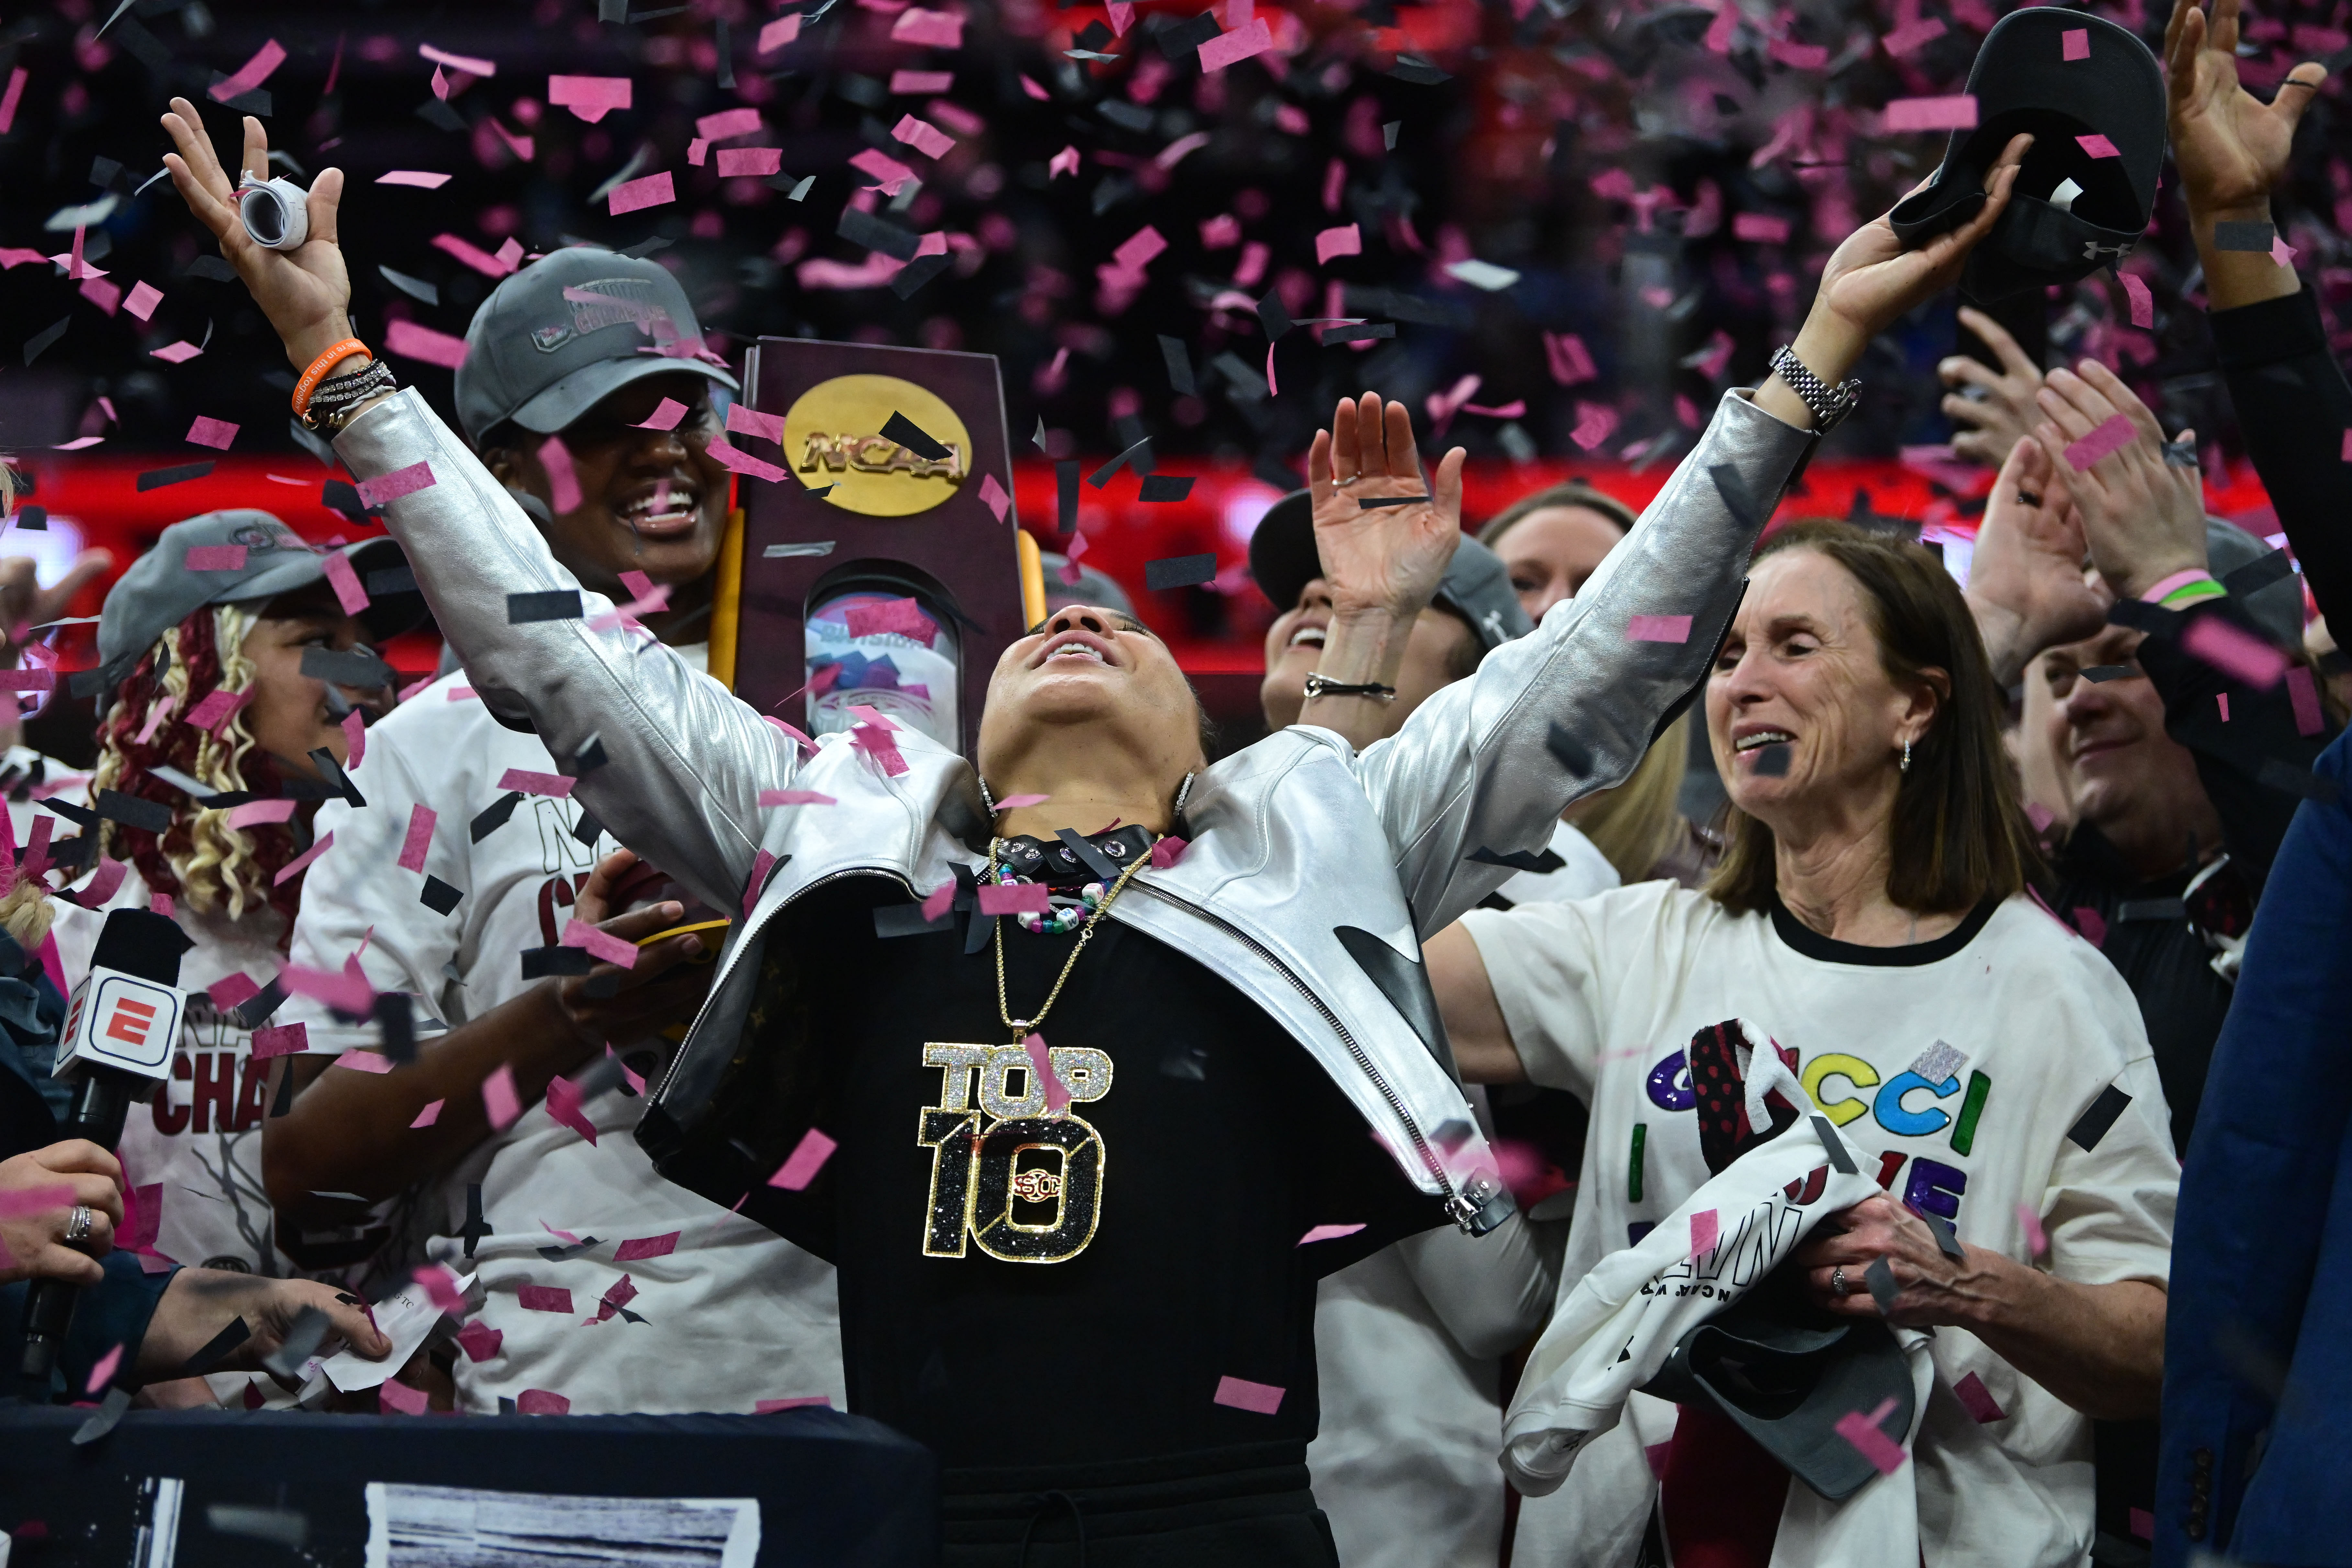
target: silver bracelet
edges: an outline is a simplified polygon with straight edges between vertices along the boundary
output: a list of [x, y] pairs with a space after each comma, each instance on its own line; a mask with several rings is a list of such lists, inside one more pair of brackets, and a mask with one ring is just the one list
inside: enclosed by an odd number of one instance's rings
[[1305, 679], [1305, 697], [1310, 700], [1324, 697], [1359, 697], [1385, 702], [1393, 700], [1398, 693], [1394, 687], [1373, 682], [1349, 684], [1333, 681], [1318, 673], [1311, 673]]
[[1806, 405], [1815, 418], [1817, 434], [1826, 435], [1849, 416], [1857, 404], [1861, 382], [1852, 378], [1833, 389], [1805, 366], [1789, 345], [1781, 345], [1771, 356], [1770, 366]]

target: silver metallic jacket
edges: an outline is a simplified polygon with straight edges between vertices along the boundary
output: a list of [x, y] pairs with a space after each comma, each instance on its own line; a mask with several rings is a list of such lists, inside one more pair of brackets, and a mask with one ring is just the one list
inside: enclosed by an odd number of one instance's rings
[[[1733, 392], [1635, 529], [1574, 599], [1422, 706], [1395, 736], [1356, 753], [1335, 733], [1302, 725], [1267, 738], [1205, 771], [1185, 805], [1192, 846], [1174, 868], [1139, 872], [1109, 917], [1168, 943], [1251, 996], [1324, 1068], [1413, 1183], [1474, 1235], [1502, 1223], [1511, 1205], [1460, 1088], [1420, 956], [1421, 940], [1455, 920], [1514, 873], [1486, 857], [1539, 852], [1570, 801], [1627, 777], [1667, 711], [1695, 688], [1736, 607], [1757, 533], [1813, 438]], [[360, 416], [334, 445], [361, 480], [428, 462], [436, 482], [388, 503], [387, 521], [476, 689], [499, 710], [523, 713], [559, 759], [597, 736], [610, 763], [581, 778], [575, 795], [614, 835], [720, 910], [744, 911], [721, 952], [712, 989], [675, 1062], [654, 1093], [640, 1134], [664, 1172], [725, 1205], [764, 1179], [748, 1150], [717, 1179], [708, 1161], [679, 1156], [727, 1097], [772, 923], [808, 890], [848, 875], [891, 877], [918, 898], [984, 861], [989, 827], [968, 763], [908, 731], [896, 736], [908, 770], [894, 777], [838, 735], [804, 761], [790, 738], [641, 632], [591, 626], [608, 602], [587, 594], [588, 619], [509, 625], [507, 595], [577, 587], [511, 496], [410, 389]], [[1685, 643], [1627, 639], [1633, 616], [1690, 616]], [[761, 809], [759, 792], [790, 786], [833, 795], [834, 807]]]

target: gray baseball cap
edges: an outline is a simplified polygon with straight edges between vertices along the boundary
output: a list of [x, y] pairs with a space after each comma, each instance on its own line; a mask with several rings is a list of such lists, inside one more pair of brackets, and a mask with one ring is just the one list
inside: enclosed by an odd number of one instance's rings
[[558, 250], [505, 278], [477, 311], [466, 333], [467, 353], [455, 376], [457, 411], [468, 437], [478, 444], [488, 433], [509, 419], [537, 435], [561, 431], [610, 394], [640, 379], [687, 371], [737, 391], [739, 383], [704, 346], [698, 322], [680, 284], [666, 268], [648, 259], [625, 257], [600, 247], [580, 246]]
[[[1533, 629], [1510, 582], [1507, 570], [1491, 549], [1465, 534], [1453, 555], [1433, 599], [1463, 616], [1479, 638], [1484, 651], [1489, 651]], [[1306, 584], [1323, 573], [1313, 533], [1311, 492], [1302, 489], [1283, 497], [1267, 510], [1252, 537], [1248, 559], [1253, 578], [1279, 610], [1293, 608]]]
[[[100, 663], [94, 681], [78, 677], [77, 692], [110, 689], [128, 677], [153, 643], [192, 614], [208, 605], [273, 597], [320, 582], [326, 576], [321, 556], [277, 517], [256, 509], [217, 510], [175, 523], [164, 530], [154, 547], [136, 560], [110, 590], [100, 615], [98, 640]], [[359, 616], [373, 639], [381, 640], [418, 626], [427, 615], [423, 596], [413, 585], [386, 592], [369, 589], [370, 605]], [[378, 538], [340, 547], [364, 588], [370, 574], [407, 565], [401, 546], [392, 538]], [[226, 569], [195, 570], [186, 563], [189, 550], [242, 546], [243, 564]]]
[[[2242, 604], [2246, 612], [2274, 643], [2290, 649], [2301, 647], [2304, 626], [2304, 594], [2301, 574], [2289, 574], [2286, 577], [2244, 596]], [[2242, 527], [2209, 515], [2205, 521], [2210, 571], [2215, 578], [2226, 578], [2231, 573], [2271, 554], [2272, 547]]]

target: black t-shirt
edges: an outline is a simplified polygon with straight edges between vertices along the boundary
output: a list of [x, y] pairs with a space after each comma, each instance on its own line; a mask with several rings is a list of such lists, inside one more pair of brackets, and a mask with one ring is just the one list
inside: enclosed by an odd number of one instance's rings
[[[799, 1079], [797, 1124], [817, 1105], [820, 1127], [839, 1142], [808, 1203], [774, 1222], [787, 1237], [837, 1264], [849, 1405], [931, 1446], [947, 1469], [1066, 1465], [1076, 1485], [1092, 1465], [1313, 1436], [1318, 1422], [1313, 1321], [1318, 1279], [1444, 1217], [1436, 1203], [1414, 1191], [1325, 1071], [1258, 1006], [1198, 963], [1137, 931], [1104, 921], [1039, 1028], [1074, 1099], [1062, 1116], [1045, 1114], [1023, 1052], [999, 1017], [996, 963], [988, 946], [968, 954], [962, 916], [945, 931], [877, 941], [870, 909], [905, 897], [894, 885], [863, 878], [820, 890], [772, 942], [764, 985], [797, 991], [824, 1081]], [[1025, 932], [1003, 918], [1006, 997], [1015, 1018], [1039, 1010], [1078, 938]], [[1272, 1415], [1216, 1402], [1226, 1378], [1283, 1392]], [[1356, 1225], [1360, 1232], [1301, 1247], [1311, 1227]]]

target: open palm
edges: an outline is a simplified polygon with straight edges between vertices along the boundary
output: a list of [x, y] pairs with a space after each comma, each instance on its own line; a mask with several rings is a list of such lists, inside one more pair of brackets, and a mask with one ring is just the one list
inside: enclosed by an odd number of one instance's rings
[[[338, 168], [322, 171], [312, 184], [308, 200], [309, 239], [293, 252], [273, 251], [247, 235], [236, 205], [236, 183], [223, 167], [192, 103], [176, 97], [161, 122], [178, 150], [163, 160], [191, 211], [211, 232], [285, 343], [297, 367], [349, 333], [350, 281], [337, 239], [337, 212], [344, 178]], [[242, 169], [258, 179], [269, 178], [268, 136], [257, 119], [244, 118]]]
[[2315, 61], [2298, 65], [2266, 105], [2241, 86], [2235, 52], [2240, 35], [2240, 0], [2214, 0], [2210, 22], [2193, 0], [2177, 0], [2166, 37], [2169, 130], [2174, 155], [2191, 207], [2206, 212], [2262, 205], [2284, 173], [2295, 128], [2326, 70]]
[[[1449, 451], [1428, 479], [1423, 476], [1408, 407], [1368, 392], [1360, 399], [1340, 399], [1330, 428], [1316, 434], [1307, 464], [1317, 548], [1337, 614], [1373, 610], [1417, 612], [1433, 593], [1461, 537], [1463, 448]], [[1366, 506], [1367, 500], [1404, 496], [1426, 498], [1402, 506]]]
[[1969, 251], [1991, 228], [2004, 210], [2032, 137], [2021, 134], [2011, 139], [1984, 177], [1986, 202], [1968, 223], [1936, 237], [1916, 248], [1906, 248], [1894, 231], [1890, 215], [1883, 215], [1847, 236], [1824, 266], [1816, 302], [1855, 328], [1864, 340], [1876, 336], [1924, 300], [1957, 283]]

